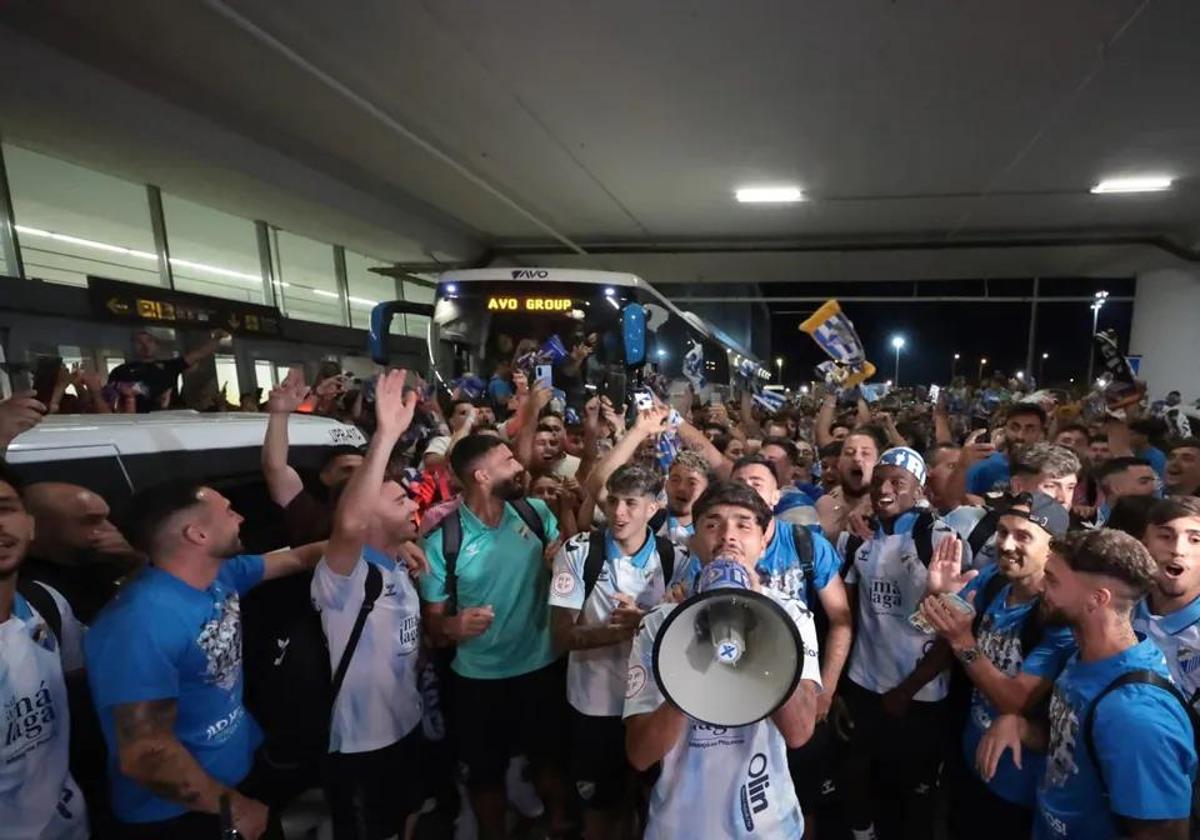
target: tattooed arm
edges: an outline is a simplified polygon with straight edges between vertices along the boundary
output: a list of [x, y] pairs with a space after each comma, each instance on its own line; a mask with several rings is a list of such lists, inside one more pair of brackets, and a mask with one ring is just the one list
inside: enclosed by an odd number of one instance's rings
[[177, 712], [177, 702], [173, 698], [116, 705], [113, 709], [120, 771], [159, 797], [179, 803], [190, 811], [218, 813], [222, 794], [230, 795], [235, 825], [246, 837], [257, 837], [265, 825], [268, 810], [265, 805], [245, 797], [210, 777], [176, 737], [173, 730]]

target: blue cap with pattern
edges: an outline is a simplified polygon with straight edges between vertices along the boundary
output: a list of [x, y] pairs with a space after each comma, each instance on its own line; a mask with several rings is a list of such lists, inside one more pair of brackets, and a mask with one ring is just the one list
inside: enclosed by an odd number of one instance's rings
[[884, 452], [878, 461], [879, 465], [889, 465], [901, 468], [911, 473], [922, 486], [926, 479], [926, 465], [922, 456], [913, 449], [908, 447], [894, 447]]

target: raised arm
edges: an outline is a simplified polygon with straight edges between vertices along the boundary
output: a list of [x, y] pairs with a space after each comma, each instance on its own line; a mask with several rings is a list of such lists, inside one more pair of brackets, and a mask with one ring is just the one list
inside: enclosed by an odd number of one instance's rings
[[933, 409], [932, 414], [935, 436], [935, 444], [953, 444], [954, 440], [949, 417], [945, 404], [945, 397], [939, 394], [939, 398]]
[[684, 735], [688, 719], [683, 712], [668, 702], [664, 702], [653, 712], [626, 717], [626, 753], [631, 765], [639, 771], [645, 771], [661, 760]]
[[836, 393], [832, 392], [826, 394], [818, 411], [814, 425], [814, 431], [817, 447], [823, 447], [833, 442], [832, 427], [837, 401]]
[[380, 377], [377, 383], [375, 405], [377, 426], [367, 450], [365, 461], [350, 477], [333, 516], [333, 529], [325, 555], [328, 568], [337, 575], [349, 576], [361, 555], [362, 548], [366, 541], [391, 452], [412, 421], [418, 398], [416, 390], [404, 391], [406, 370], [393, 370]]
[[0, 456], [4, 455], [9, 445], [15, 437], [39, 424], [43, 419], [47, 410], [46, 406], [36, 399], [35, 393], [31, 391], [18, 393], [7, 399], [0, 402]]
[[208, 341], [182, 355], [189, 368], [214, 355], [219, 348], [222, 341], [230, 337], [229, 332], [219, 329], [212, 332]]
[[116, 705], [113, 711], [120, 771], [156, 795], [180, 804], [190, 811], [218, 814], [222, 797], [229, 796], [235, 828], [248, 838], [257, 838], [265, 828], [268, 810], [264, 804], [248, 798], [210, 777], [176, 737], [173, 730], [177, 714], [177, 702], [174, 698]]
[[721, 479], [728, 479], [733, 469], [734, 462], [715, 447], [706, 435], [685, 419], [678, 428], [679, 436], [688, 447], [696, 451], [703, 456], [711, 468]]
[[549, 402], [552, 395], [550, 389], [541, 383], [535, 383], [530, 396], [521, 405], [519, 412], [520, 425], [514, 444], [514, 454], [519, 462], [527, 468], [531, 468], [533, 456], [533, 445], [538, 423], [538, 417], [541, 411]]
[[1107, 435], [1110, 453], [1110, 458], [1134, 456], [1129, 428], [1126, 422], [1110, 414], [1105, 417], [1104, 424], [1104, 430]]
[[631, 460], [640, 445], [646, 438], [663, 430], [667, 420], [668, 410], [662, 407], [655, 407], [649, 410], [640, 412], [633, 426], [596, 465], [587, 479], [586, 494], [599, 501], [603, 499], [605, 483], [616, 469]]
[[267, 429], [261, 456], [262, 468], [271, 498], [280, 508], [286, 508], [303, 489], [303, 483], [298, 473], [288, 464], [288, 425], [290, 416], [308, 397], [309, 389], [305, 382], [302, 370], [293, 367], [280, 385], [270, 391], [267, 403], [268, 417]]
[[327, 548], [327, 541], [321, 541], [300, 546], [295, 548], [272, 552], [264, 555], [264, 569], [263, 580], [267, 581], [314, 569]]
[[944, 500], [948, 509], [952, 509], [964, 503], [968, 492], [968, 474], [973, 465], [985, 459], [995, 451], [995, 445], [980, 441], [981, 437], [987, 434], [987, 429], [979, 429], [969, 435], [960, 451], [958, 459], [950, 476], [947, 480]]

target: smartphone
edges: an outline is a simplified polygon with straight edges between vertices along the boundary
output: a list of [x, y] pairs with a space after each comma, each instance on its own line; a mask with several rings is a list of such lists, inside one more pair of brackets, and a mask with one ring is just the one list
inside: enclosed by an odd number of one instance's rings
[[929, 402], [932, 404], [937, 404], [940, 394], [940, 386], [936, 384], [931, 384], [929, 387]]
[[51, 401], [63, 361], [60, 356], [40, 356], [35, 364], [33, 376], [33, 389], [36, 393], [36, 399], [48, 406]]
[[534, 371], [534, 376], [535, 382], [543, 385], [548, 388], [552, 387], [552, 365], [546, 364], [540, 364], [535, 366]]
[[[959, 612], [969, 616], [975, 616], [975, 610], [973, 605], [955, 593], [942, 593], [937, 597], [946, 605]], [[924, 633], [933, 634], [935, 630], [918, 610], [912, 613], [908, 620], [911, 626]]]
[[626, 400], [627, 380], [625, 374], [611, 371], [605, 375], [600, 391], [600, 397], [607, 398], [614, 407], [624, 405]]
[[982, 429], [986, 429], [990, 428], [989, 419], [990, 418], [972, 415], [970, 427], [972, 431]]

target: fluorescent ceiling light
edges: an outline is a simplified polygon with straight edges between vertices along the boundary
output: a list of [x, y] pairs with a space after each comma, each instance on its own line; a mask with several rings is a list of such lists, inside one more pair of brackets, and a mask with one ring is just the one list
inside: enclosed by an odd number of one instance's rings
[[737, 189], [735, 194], [738, 202], [743, 203], [792, 203], [804, 200], [803, 191], [797, 186], [775, 186], [773, 187], [747, 187]]
[[1090, 191], [1095, 194], [1118, 193], [1155, 192], [1169, 190], [1174, 180], [1168, 176], [1140, 176], [1132, 177], [1106, 179], [1095, 185]]

